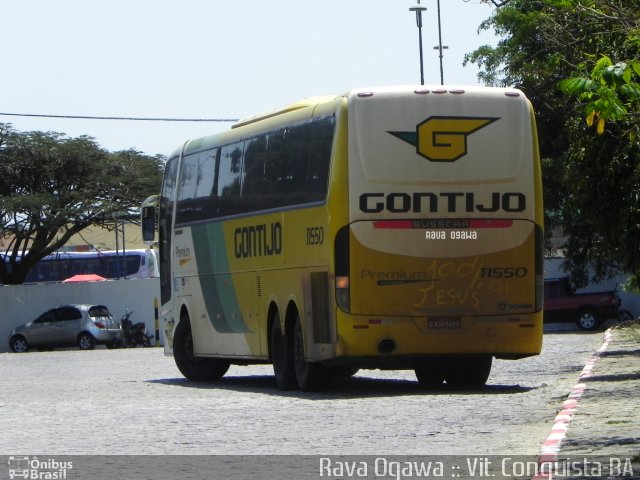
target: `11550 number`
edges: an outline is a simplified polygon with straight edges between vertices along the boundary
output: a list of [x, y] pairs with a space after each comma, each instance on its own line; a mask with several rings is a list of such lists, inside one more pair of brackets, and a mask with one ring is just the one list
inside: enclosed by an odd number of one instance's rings
[[481, 278], [522, 278], [526, 277], [528, 272], [527, 267], [485, 267], [481, 268]]
[[306, 227], [306, 245], [322, 245], [324, 242], [324, 229], [321, 225], [317, 227]]

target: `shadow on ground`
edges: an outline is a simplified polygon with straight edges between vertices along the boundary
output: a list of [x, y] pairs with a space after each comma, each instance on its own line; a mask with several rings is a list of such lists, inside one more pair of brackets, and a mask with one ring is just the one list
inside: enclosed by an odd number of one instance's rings
[[421, 386], [415, 381], [399, 379], [384, 379], [361, 377], [357, 377], [332, 381], [325, 390], [316, 392], [286, 391], [277, 390], [273, 376], [264, 375], [262, 376], [228, 376], [216, 382], [193, 382], [183, 378], [175, 378], [148, 380], [149, 383], [186, 388], [220, 390], [259, 393], [277, 396], [293, 397], [318, 400], [329, 400], [374, 397], [389, 397], [410, 395], [433, 396], [454, 394], [459, 395], [500, 395], [525, 393], [540, 387], [513, 385], [487, 385], [474, 389], [449, 387], [445, 384], [440, 387], [427, 388]]

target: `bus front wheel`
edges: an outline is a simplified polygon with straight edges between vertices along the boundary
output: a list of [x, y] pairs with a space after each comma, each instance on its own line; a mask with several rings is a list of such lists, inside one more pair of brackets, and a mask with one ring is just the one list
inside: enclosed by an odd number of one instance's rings
[[223, 377], [230, 367], [230, 363], [224, 360], [213, 358], [196, 357], [194, 353], [193, 340], [189, 317], [183, 316], [176, 328], [173, 339], [173, 347], [174, 359], [179, 370], [188, 379], [194, 381], [213, 381], [218, 380]]

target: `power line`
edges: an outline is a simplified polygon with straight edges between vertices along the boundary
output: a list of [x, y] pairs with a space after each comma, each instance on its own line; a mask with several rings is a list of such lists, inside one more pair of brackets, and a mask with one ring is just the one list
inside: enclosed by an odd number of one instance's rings
[[70, 115], [35, 114], [17, 113], [6, 113], [0, 112], [0, 116], [34, 117], [47, 118], [72, 119], [95, 120], [107, 120], [130, 121], [147, 121], [170, 122], [236, 122], [240, 119], [234, 118], [179, 118], [157, 117], [130, 117], [108, 116], [92, 116]]

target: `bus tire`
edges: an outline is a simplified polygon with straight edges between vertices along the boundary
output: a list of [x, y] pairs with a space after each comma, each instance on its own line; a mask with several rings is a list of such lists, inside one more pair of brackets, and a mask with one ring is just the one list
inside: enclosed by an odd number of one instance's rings
[[271, 329], [270, 336], [271, 358], [277, 387], [282, 390], [288, 390], [295, 389], [297, 385], [293, 360], [292, 340], [291, 335], [284, 335], [281, 328], [279, 314], [275, 312], [273, 322]]
[[415, 374], [420, 386], [430, 388], [441, 386], [444, 382], [444, 378], [445, 376], [441, 366], [437, 362], [433, 362], [427, 365], [415, 369]]
[[173, 340], [173, 351], [175, 363], [182, 374], [188, 379], [194, 381], [213, 381], [221, 379], [228, 370], [230, 366], [229, 362], [224, 360], [213, 358], [196, 357], [194, 354], [192, 334], [189, 317], [184, 314], [175, 330]]
[[293, 360], [296, 380], [300, 390], [305, 391], [317, 390], [327, 386], [328, 373], [324, 365], [317, 363], [307, 362], [304, 349], [304, 339], [301, 320], [299, 315], [296, 311], [296, 315], [293, 338]]
[[455, 358], [451, 360], [446, 369], [445, 376], [445, 380], [449, 386], [456, 387], [480, 387], [485, 385], [490, 373], [492, 364], [492, 356], [488, 355], [481, 355], [477, 356]]

